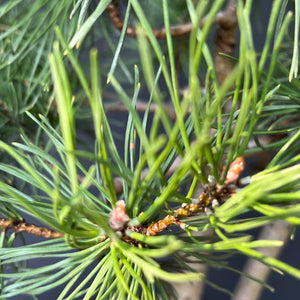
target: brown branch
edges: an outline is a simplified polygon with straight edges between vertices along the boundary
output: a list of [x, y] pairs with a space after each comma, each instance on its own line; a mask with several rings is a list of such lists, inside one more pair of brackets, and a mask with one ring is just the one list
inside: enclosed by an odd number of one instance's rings
[[236, 42], [235, 36], [237, 27], [236, 0], [230, 0], [227, 5], [224, 11], [219, 14], [218, 22], [219, 26], [216, 36], [215, 43], [215, 61], [214, 63], [219, 84], [221, 85], [229, 74], [231, 73], [234, 66], [234, 60], [227, 56], [232, 56], [235, 48]]
[[[126, 239], [125, 231], [129, 226], [131, 230], [142, 232], [149, 236], [156, 235], [169, 227], [170, 225], [175, 224], [185, 229], [187, 225], [180, 220], [192, 216], [197, 215], [201, 212], [208, 214], [210, 214], [212, 209], [224, 202], [234, 194], [236, 190], [239, 177], [244, 168], [245, 164], [243, 157], [239, 157], [234, 160], [230, 166], [226, 177], [225, 182], [222, 186], [218, 185], [217, 182], [212, 182], [204, 186], [203, 191], [198, 198], [189, 204], [183, 203], [181, 207], [173, 211], [173, 213], [158, 221], [153, 223], [149, 226], [147, 228], [140, 225], [135, 227], [129, 225], [129, 219], [126, 210], [126, 204], [124, 200], [118, 200], [110, 215], [109, 223], [111, 228], [122, 233]], [[121, 182], [117, 183], [121, 185]]]
[[[120, 15], [119, 12], [117, 4], [113, 1], [107, 6], [107, 11], [111, 20], [116, 28], [121, 31], [123, 28], [124, 24], [123, 20]], [[171, 26], [171, 29], [170, 27], [172, 37], [178, 37], [186, 35], [190, 33], [192, 29], [193, 25], [190, 21], [189, 23], [179, 25]], [[165, 28], [160, 28], [162, 29], [154, 29], [153, 32], [154, 36], [158, 39], [165, 39], [166, 37], [166, 32]], [[126, 33], [128, 36], [135, 37], [137, 36], [137, 32], [135, 27], [129, 25], [126, 30]]]
[[[122, 18], [120, 15], [116, 1], [112, 1], [107, 7], [107, 11], [110, 18], [115, 27], [120, 31], [123, 29], [124, 23]], [[171, 36], [174, 37], [179, 37], [187, 35], [192, 31], [193, 27], [192, 22], [188, 22], [183, 24], [170, 26]], [[214, 19], [213, 24], [221, 23], [225, 23], [229, 20], [227, 12], [220, 12], [216, 14]], [[166, 39], [166, 28], [161, 28], [159, 29], [153, 29], [152, 31], [154, 35], [157, 39]], [[126, 30], [126, 34], [131, 37], [137, 37], [137, 31], [134, 26], [128, 25]], [[202, 28], [205, 23], [207, 18], [205, 16], [198, 27]]]
[[51, 239], [60, 238], [64, 236], [64, 234], [63, 233], [50, 229], [44, 227], [40, 227], [32, 224], [27, 223], [24, 221], [14, 221], [3, 218], [0, 218], [0, 227], [4, 227], [3, 230], [11, 229], [15, 230], [17, 232], [24, 232], [38, 236], [40, 236], [46, 238], [53, 238]]
[[181, 205], [183, 206], [179, 208], [174, 211], [173, 215], [168, 215], [163, 219], [155, 223], [152, 223], [147, 229], [146, 235], [150, 236], [151, 235], [155, 235], [161, 232], [169, 227], [170, 225], [175, 224], [179, 226], [184, 230], [185, 224], [180, 221], [180, 219], [195, 215], [202, 209], [203, 212], [203, 202], [202, 204], [200, 200], [199, 203], [195, 204]]
[[161, 232], [169, 227], [170, 225], [175, 224], [179, 226], [184, 229], [186, 225], [180, 221], [181, 219], [196, 215], [202, 212], [209, 214], [210, 212], [210, 208], [214, 209], [213, 208], [224, 202], [234, 194], [236, 190], [238, 180], [245, 166], [245, 162], [243, 157], [237, 157], [232, 163], [229, 168], [225, 181], [224, 185], [220, 186], [216, 183], [212, 183], [205, 185], [203, 191], [196, 202], [191, 204], [184, 204], [179, 208], [174, 211], [172, 215], [168, 215], [163, 219], [151, 224], [147, 229], [146, 235], [155, 235]]
[[[105, 111], [108, 112], [128, 112], [128, 108], [122, 103], [117, 102], [117, 103], [106, 105], [108, 104], [104, 104]], [[173, 105], [171, 104], [166, 104], [165, 103], [164, 108], [171, 120], [175, 120], [176, 118], [176, 113]], [[146, 112], [148, 108], [148, 103], [147, 103], [143, 101], [139, 100], [136, 102], [135, 109], [136, 111], [142, 113]], [[149, 113], [153, 113], [157, 111], [158, 107], [155, 103], [151, 103], [153, 104], [150, 104]]]

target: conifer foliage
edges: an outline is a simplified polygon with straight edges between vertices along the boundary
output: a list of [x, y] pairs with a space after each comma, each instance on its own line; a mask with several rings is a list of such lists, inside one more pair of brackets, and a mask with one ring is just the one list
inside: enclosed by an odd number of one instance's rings
[[[300, 1], [273, 0], [261, 51], [257, 49], [252, 24], [260, 22], [259, 1], [225, 0], [95, 1], [91, 0], [31, 1], [12, 0], [0, 3], [0, 300], [26, 294], [43, 299], [42, 294], [59, 286], [59, 299], [178, 299], [173, 287], [179, 282], [202, 282], [234, 297], [234, 293], [207, 279], [207, 274], [198, 270], [199, 265], [224, 268], [248, 278], [265, 288], [273, 290], [264, 278], [231, 267], [228, 261], [231, 256], [242, 254], [278, 271], [300, 279], [300, 270], [271, 255], [266, 255], [259, 249], [283, 247], [283, 240], [253, 238], [250, 230], [283, 221], [288, 225], [287, 235], [291, 235], [300, 223], [299, 89], [298, 64]], [[251, 171], [252, 161], [264, 158], [258, 169]], [[37, 261], [39, 267], [31, 267]]]

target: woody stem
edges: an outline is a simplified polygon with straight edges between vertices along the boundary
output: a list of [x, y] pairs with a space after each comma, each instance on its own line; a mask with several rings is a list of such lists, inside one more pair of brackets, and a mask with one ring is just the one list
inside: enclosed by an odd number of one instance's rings
[[3, 227], [3, 230], [12, 229], [16, 231], [17, 232], [24, 232], [38, 236], [41, 236], [45, 238], [60, 238], [64, 236], [64, 234], [60, 232], [50, 229], [43, 227], [42, 227], [27, 223], [23, 220], [21, 221], [17, 221], [9, 220], [4, 218], [0, 218], [0, 227]]

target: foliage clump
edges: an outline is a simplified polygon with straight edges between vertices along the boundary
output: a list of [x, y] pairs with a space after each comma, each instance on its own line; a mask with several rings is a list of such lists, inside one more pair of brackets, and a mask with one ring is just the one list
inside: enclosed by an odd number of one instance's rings
[[[65, 1], [56, 4], [52, 1], [35, 2], [31, 5], [8, 1], [0, 6], [0, 14], [6, 23], [1, 25], [0, 49], [1, 53], [0, 133], [1, 175], [0, 187], [1, 263], [1, 299], [25, 293], [36, 296], [57, 286], [64, 285], [58, 299], [170, 299], [168, 282], [203, 281], [225, 292], [232, 293], [206, 279], [205, 274], [196, 271], [190, 262], [222, 267], [241, 274], [221, 260], [219, 254], [243, 254], [300, 279], [300, 271], [275, 258], [264, 255], [255, 248], [281, 246], [283, 242], [275, 240], [253, 240], [248, 231], [282, 219], [296, 227], [300, 222], [299, 185], [300, 181], [299, 146], [299, 80], [288, 75], [297, 73], [294, 59], [291, 67], [284, 52], [293, 42], [286, 32], [292, 32], [297, 37], [299, 29], [299, 16], [296, 12], [295, 29], [291, 27], [293, 15], [285, 12], [287, 1], [274, 0], [262, 53], [258, 55], [254, 44], [251, 23], [252, 1], [185, 1], [175, 1], [172, 5], [166, 0], [144, 3], [134, 0], [124, 3], [124, 11], [113, 1]], [[262, 151], [273, 152], [264, 170], [248, 177], [244, 177], [245, 158]], [[118, 140], [107, 111], [120, 109], [126, 110], [122, 150], [117, 145]], [[15, 246], [15, 238], [20, 231], [51, 239], [27, 245]], [[89, 131], [91, 145], [81, 144], [79, 123], [94, 122]], [[33, 269], [26, 265], [32, 259], [57, 257], [58, 262]], [[220, 33], [234, 34], [238, 23], [240, 32], [239, 55], [234, 57], [234, 36], [226, 37]], [[217, 35], [216, 52], [208, 42], [217, 23], [221, 29]], [[152, 28], [157, 23], [147, 12], [151, 8], [161, 11], [159, 28]], [[95, 45], [89, 52], [89, 64], [83, 63], [80, 50]], [[242, 274], [270, 289], [268, 284], [248, 274]], [[28, 224], [24, 219], [29, 214], [39, 225]], [[124, 60], [126, 51], [136, 53], [128, 60]], [[112, 104], [105, 100], [110, 94], [115, 99]], [[98, 51], [93, 36], [101, 41]], [[82, 276], [87, 268], [92, 269], [87, 276]], [[148, 97], [147, 102], [141, 102], [140, 97]], [[169, 267], [163, 268], [162, 257]]]

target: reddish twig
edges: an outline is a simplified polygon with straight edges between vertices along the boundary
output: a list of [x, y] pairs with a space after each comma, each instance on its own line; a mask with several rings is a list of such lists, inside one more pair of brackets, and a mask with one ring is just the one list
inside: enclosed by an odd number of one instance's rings
[[16, 231], [17, 232], [24, 232], [38, 236], [41, 236], [45, 238], [60, 238], [64, 236], [64, 234], [60, 232], [50, 229], [43, 227], [42, 227], [27, 223], [24, 221], [14, 221], [3, 218], [0, 218], [0, 227], [4, 227], [4, 229], [12, 229]]
[[221, 14], [218, 21], [219, 26], [216, 37], [215, 44], [215, 61], [214, 63], [219, 83], [222, 84], [228, 75], [232, 72], [234, 65], [234, 60], [229, 57], [233, 55], [234, 50], [236, 43], [235, 35], [236, 33], [237, 25], [236, 4], [236, 0], [230, 0], [227, 5], [225, 9]]
[[171, 225], [173, 224], [177, 224], [179, 226], [184, 230], [185, 224], [180, 221], [180, 219], [188, 217], [194, 215], [198, 213], [202, 205], [198, 204], [183, 204], [179, 209], [175, 210], [173, 215], [168, 215], [163, 219], [155, 223], [152, 223], [147, 229], [146, 235], [155, 235], [162, 231], [166, 229]]
[[[123, 20], [120, 15], [119, 12], [117, 4], [113, 1], [108, 5], [107, 10], [108, 14], [114, 25], [117, 29], [121, 31], [123, 28], [124, 24]], [[170, 30], [171, 32], [172, 37], [178, 37], [186, 35], [190, 33], [192, 29], [192, 25], [193, 26], [191, 22], [188, 23], [179, 25], [171, 26]], [[165, 28], [160, 28], [162, 29], [154, 29], [152, 30], [154, 35], [157, 39], [165, 39], [166, 37], [166, 32]], [[126, 30], [126, 33], [128, 36], [135, 37], [137, 36], [137, 32], [135, 27], [129, 25]]]
[[[236, 18], [233, 20], [231, 20], [233, 9], [235, 12], [235, 0], [231, 0], [227, 6], [226, 10], [221, 12], [217, 13], [213, 21], [213, 24], [221, 24], [221, 27], [225, 27], [227, 23], [230, 24], [233, 22], [236, 23]], [[113, 1], [108, 5], [107, 10], [108, 14], [112, 22], [117, 29], [121, 31], [123, 29], [124, 23], [122, 18], [120, 15], [116, 1]], [[192, 22], [188, 22], [183, 24], [170, 26], [171, 37], [179, 37], [187, 35], [193, 30], [193, 26]], [[157, 39], [166, 39], [166, 31], [164, 27], [159, 29], [153, 29], [152, 31], [154, 35]], [[136, 38], [137, 34], [136, 28], [134, 26], [128, 25], [126, 31], [127, 35]], [[200, 21], [199, 27], [202, 28], [205, 23], [207, 18], [205, 17]]]

